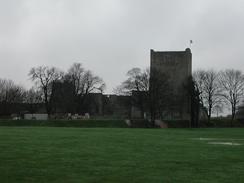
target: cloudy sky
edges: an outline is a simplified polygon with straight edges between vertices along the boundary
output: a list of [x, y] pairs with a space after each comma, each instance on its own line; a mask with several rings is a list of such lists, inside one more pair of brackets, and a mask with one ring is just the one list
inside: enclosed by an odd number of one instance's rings
[[218, 69], [231, 68], [244, 70], [244, 0], [238, 0], [0, 0], [0, 78], [8, 78], [26, 87], [30, 87], [31, 83], [27, 75], [31, 67], [42, 65], [55, 66], [63, 70], [67, 70], [73, 62], [81, 62], [85, 68], [89, 69], [103, 78], [107, 85], [106, 93], [109, 93], [126, 78], [125, 73], [134, 66], [144, 68], [149, 66], [150, 48], [160, 51], [171, 50], [185, 50], [189, 45], [189, 40], [193, 40], [192, 50], [193, 56], [193, 69], [202, 68], [214, 68]]

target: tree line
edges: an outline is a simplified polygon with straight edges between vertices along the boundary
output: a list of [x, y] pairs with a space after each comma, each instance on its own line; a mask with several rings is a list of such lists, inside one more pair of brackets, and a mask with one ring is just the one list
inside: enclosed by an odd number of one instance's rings
[[[231, 122], [235, 119], [237, 108], [241, 103], [243, 99], [244, 95], [244, 76], [241, 70], [227, 69], [222, 71], [208, 70], [199, 70], [193, 73], [193, 79], [196, 84], [197, 89], [200, 91], [199, 96], [201, 102], [206, 109], [207, 110], [208, 122], [210, 122], [212, 115], [213, 111], [218, 112], [226, 108], [231, 110]], [[233, 124], [230, 125], [233, 126]]]
[[[56, 102], [58, 97], [67, 102], [63, 105], [66, 105], [67, 112], [78, 112], [89, 93], [94, 92], [103, 92], [105, 88], [105, 84], [101, 77], [96, 75], [91, 71], [84, 68], [81, 63], [75, 63], [65, 72], [55, 67], [41, 66], [31, 68], [28, 74], [29, 78], [33, 81], [34, 85], [31, 89], [27, 90], [23, 87], [14, 83], [12, 80], [4, 79], [0, 79], [0, 103], [3, 109], [1, 110], [2, 114], [9, 114], [10, 110], [10, 104], [21, 103], [35, 104], [36, 103], [44, 103], [47, 114], [51, 114], [55, 105], [55, 100]], [[73, 109], [68, 109], [71, 105]]]

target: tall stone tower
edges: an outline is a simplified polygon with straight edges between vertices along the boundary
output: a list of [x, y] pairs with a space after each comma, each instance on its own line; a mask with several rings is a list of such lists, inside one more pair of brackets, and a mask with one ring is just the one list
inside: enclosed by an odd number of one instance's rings
[[[161, 52], [151, 50], [151, 61], [150, 65], [151, 75], [151, 79], [154, 73], [154, 72], [158, 72], [163, 75], [167, 75], [169, 87], [164, 90], [170, 89], [174, 99], [175, 99], [174, 107], [167, 113], [166, 119], [183, 120], [190, 120], [190, 98], [187, 91], [187, 86], [186, 88], [188, 78], [192, 75], [192, 56], [191, 51], [188, 47], [185, 51], [165, 51]], [[152, 88], [153, 82], [150, 83], [150, 88]], [[159, 79], [165, 79], [164, 77]]]

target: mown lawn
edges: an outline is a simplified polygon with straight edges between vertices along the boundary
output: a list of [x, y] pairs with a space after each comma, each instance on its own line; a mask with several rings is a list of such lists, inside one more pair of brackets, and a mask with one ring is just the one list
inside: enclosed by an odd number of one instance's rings
[[[36, 182], [46, 182], [69, 183], [75, 182], [102, 183], [107, 183], [111, 182], [115, 183], [124, 182], [129, 183], [133, 182], [144, 183], [181, 182], [181, 183], [198, 182], [225, 182], [244, 183], [244, 129], [161, 129], [95, 128], [66, 128], [44, 127], [0, 127], [0, 183], [11, 182], [25, 183]], [[214, 140], [196, 140], [200, 138], [215, 138], [214, 141], [229, 142], [229, 141], [243, 144], [238, 146], [220, 145], [214, 145], [207, 143]]]

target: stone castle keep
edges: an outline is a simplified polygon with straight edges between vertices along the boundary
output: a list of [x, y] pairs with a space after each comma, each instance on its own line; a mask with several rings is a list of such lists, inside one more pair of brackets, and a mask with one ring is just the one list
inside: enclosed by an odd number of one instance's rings
[[153, 76], [154, 72], [158, 72], [168, 77], [169, 82], [169, 87], [172, 92], [176, 102], [173, 108], [170, 112], [166, 118], [171, 119], [190, 120], [190, 100], [187, 91], [186, 86], [188, 78], [192, 75], [192, 56], [191, 51], [188, 47], [185, 51], [169, 51], [161, 52], [151, 50], [151, 54], [150, 69], [151, 77]]

